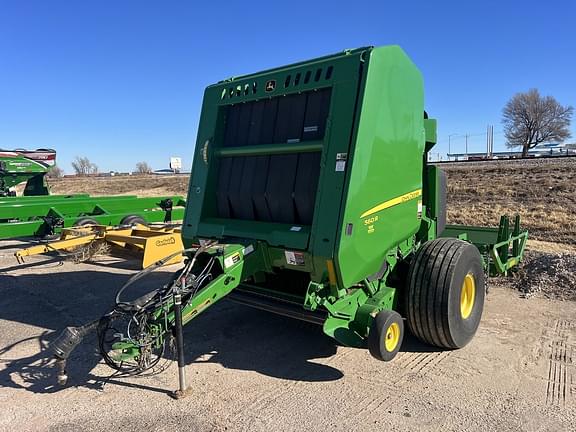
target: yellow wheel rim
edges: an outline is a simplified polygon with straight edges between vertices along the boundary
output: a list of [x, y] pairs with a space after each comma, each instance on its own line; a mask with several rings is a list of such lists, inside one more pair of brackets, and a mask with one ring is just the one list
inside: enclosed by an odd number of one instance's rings
[[398, 344], [400, 339], [400, 326], [396, 323], [392, 323], [388, 328], [386, 332], [385, 343], [385, 347], [388, 352], [394, 351]]
[[475, 281], [474, 276], [469, 272], [465, 277], [462, 285], [460, 303], [460, 310], [462, 319], [467, 319], [471, 315], [474, 305], [476, 288], [475, 287]]

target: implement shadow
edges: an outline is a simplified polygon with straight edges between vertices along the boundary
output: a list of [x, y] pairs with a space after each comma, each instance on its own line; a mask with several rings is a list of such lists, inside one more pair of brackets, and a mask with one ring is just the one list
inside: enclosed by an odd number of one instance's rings
[[333, 340], [323, 334], [320, 326], [255, 309], [228, 301], [223, 301], [195, 319], [193, 324], [184, 328], [186, 351], [186, 363], [191, 365], [205, 363], [217, 363], [228, 369], [245, 370], [252, 370], [267, 376], [290, 380], [314, 382], [338, 380], [344, 376], [341, 371], [331, 366], [313, 361], [330, 357], [336, 354], [337, 346]]
[[[116, 292], [133, 273], [110, 273], [100, 270], [85, 270], [93, 267], [85, 264], [79, 267], [68, 265], [50, 273], [9, 275], [0, 273], [0, 353], [0, 362], [4, 363], [4, 369], [0, 373], [0, 386], [20, 388], [39, 393], [50, 393], [58, 390], [51, 352], [47, 347], [65, 327], [81, 325], [98, 318], [109, 311], [113, 305]], [[332, 356], [337, 351], [334, 342], [322, 334], [320, 327], [223, 301], [211, 308], [185, 327], [186, 362], [192, 364], [207, 361], [219, 363], [225, 368], [255, 371], [262, 374], [283, 379], [307, 381], [331, 381], [343, 377], [342, 372], [330, 366], [315, 363], [310, 360]], [[95, 376], [91, 371], [101, 360], [96, 350], [96, 336], [89, 336], [72, 354], [68, 361], [69, 385], [100, 389], [105, 382], [132, 387], [148, 387]], [[127, 293], [129, 299], [165, 284], [173, 272], [168, 271], [157, 271], [142, 280], [135, 291]], [[21, 340], [16, 334], [24, 327], [10, 323], [21, 323], [45, 329], [41, 335]]]

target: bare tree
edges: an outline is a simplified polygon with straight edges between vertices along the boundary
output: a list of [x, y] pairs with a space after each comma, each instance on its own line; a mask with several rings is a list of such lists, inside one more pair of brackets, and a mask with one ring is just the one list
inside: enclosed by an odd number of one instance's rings
[[143, 162], [138, 162], [136, 165], [136, 173], [141, 174], [148, 174], [152, 173], [152, 169], [150, 165], [146, 162], [142, 161]]
[[561, 142], [571, 137], [569, 129], [573, 108], [569, 106], [562, 106], [553, 96], [541, 96], [537, 89], [532, 89], [525, 93], [516, 93], [503, 109], [503, 124], [508, 147], [522, 147], [522, 153], [523, 157], [527, 156], [529, 150], [542, 143]]
[[93, 163], [86, 157], [80, 157], [78, 155], [72, 163], [72, 166], [76, 174], [82, 176], [84, 175], [95, 174], [98, 172], [98, 166]]
[[52, 166], [46, 175], [50, 178], [59, 178], [63, 177], [64, 173], [64, 172], [59, 166], [55, 165], [53, 166]]

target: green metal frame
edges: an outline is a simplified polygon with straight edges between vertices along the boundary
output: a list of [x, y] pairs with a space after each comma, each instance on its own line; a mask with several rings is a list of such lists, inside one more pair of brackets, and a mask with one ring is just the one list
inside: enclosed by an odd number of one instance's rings
[[162, 207], [162, 201], [169, 199], [173, 202], [171, 220], [183, 220], [186, 203], [182, 196], [147, 197], [125, 196], [112, 196], [94, 197], [84, 194], [63, 196], [8, 197], [0, 199], [0, 239], [14, 238], [28, 236], [39, 236], [58, 233], [60, 229], [73, 226], [80, 218], [88, 217], [103, 225], [118, 225], [126, 215], [137, 215], [143, 218], [147, 223], [164, 222], [166, 217], [166, 212]]
[[26, 186], [24, 191], [24, 195], [29, 196], [49, 195], [48, 187], [45, 180], [45, 176], [51, 167], [39, 161], [33, 160], [22, 155], [18, 155], [7, 157], [0, 156], [0, 197], [10, 194], [10, 189], [21, 183], [26, 182]]
[[505, 275], [520, 262], [524, 254], [525, 249], [528, 236], [528, 231], [521, 231], [520, 226], [520, 216], [516, 215], [514, 221], [514, 228], [511, 233], [509, 229], [509, 219], [506, 215], [501, 217], [499, 228], [453, 225], [448, 225], [442, 233], [441, 237], [453, 237], [468, 241], [475, 245], [480, 251], [483, 256], [485, 263], [485, 267], [491, 276]]

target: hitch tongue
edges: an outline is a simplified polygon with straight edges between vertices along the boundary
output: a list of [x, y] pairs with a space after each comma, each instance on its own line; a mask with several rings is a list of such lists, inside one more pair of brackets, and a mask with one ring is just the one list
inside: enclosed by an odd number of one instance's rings
[[100, 320], [97, 320], [78, 327], [68, 327], [64, 329], [57, 339], [52, 342], [49, 347], [53, 351], [58, 369], [57, 377], [59, 385], [65, 385], [68, 378], [66, 371], [66, 361], [71, 353], [81, 342], [85, 336], [96, 329]]

